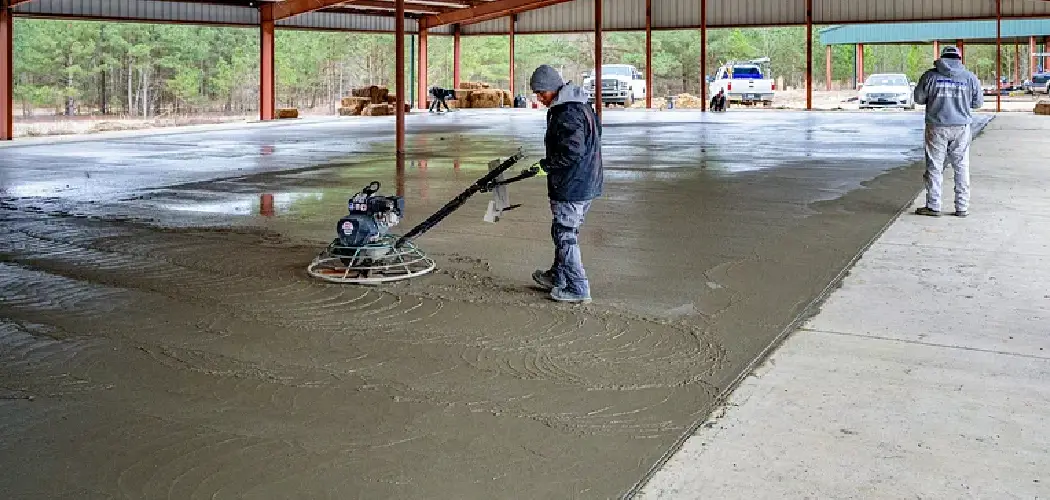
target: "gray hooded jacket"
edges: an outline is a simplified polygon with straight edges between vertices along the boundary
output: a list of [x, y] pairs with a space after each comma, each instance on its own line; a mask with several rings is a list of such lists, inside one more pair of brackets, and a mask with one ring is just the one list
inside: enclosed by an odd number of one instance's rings
[[601, 125], [584, 92], [579, 86], [568, 83], [560, 88], [547, 113], [547, 130], [545, 136], [546, 158], [539, 163], [547, 175], [549, 196], [552, 200], [573, 202], [592, 200], [603, 192], [603, 170], [601, 152]]
[[942, 126], [958, 126], [972, 124], [972, 109], [979, 109], [984, 103], [983, 92], [978, 78], [964, 67], [960, 59], [942, 58], [935, 61], [935, 67], [925, 72], [914, 89], [914, 98], [915, 102], [926, 106], [926, 122], [931, 125]]

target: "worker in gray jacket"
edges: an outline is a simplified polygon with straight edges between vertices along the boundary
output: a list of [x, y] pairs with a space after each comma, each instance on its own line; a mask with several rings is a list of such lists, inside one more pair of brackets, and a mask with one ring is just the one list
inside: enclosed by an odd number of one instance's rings
[[943, 169], [946, 158], [954, 167], [955, 187], [955, 216], [964, 217], [968, 215], [969, 196], [969, 150], [971, 139], [972, 110], [981, 108], [984, 102], [982, 89], [978, 78], [963, 66], [958, 48], [954, 46], [947, 46], [942, 50], [940, 59], [935, 61], [935, 67], [925, 72], [914, 89], [914, 102], [926, 106], [925, 115], [926, 119], [925, 138], [926, 171], [924, 175], [926, 191], [926, 205], [915, 210], [918, 215], [940, 216]]

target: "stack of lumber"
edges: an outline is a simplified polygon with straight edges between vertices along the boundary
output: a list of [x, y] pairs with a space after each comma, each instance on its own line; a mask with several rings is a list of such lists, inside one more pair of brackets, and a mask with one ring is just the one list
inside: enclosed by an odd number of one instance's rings
[[1037, 103], [1034, 109], [1034, 113], [1038, 115], [1050, 115], [1050, 101], [1045, 100], [1041, 100], [1037, 102]]
[[277, 119], [294, 119], [299, 117], [299, 113], [297, 108], [279, 108], [277, 111]]

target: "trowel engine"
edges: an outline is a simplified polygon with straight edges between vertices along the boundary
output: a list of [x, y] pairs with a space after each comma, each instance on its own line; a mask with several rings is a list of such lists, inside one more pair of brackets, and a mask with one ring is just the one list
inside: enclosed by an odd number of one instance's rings
[[[383, 196], [378, 193], [381, 186], [379, 182], [372, 182], [360, 192], [348, 200], [348, 214], [337, 221], [337, 237], [335, 243], [344, 248], [366, 248], [370, 245], [378, 243], [385, 236], [389, 233], [389, 229], [399, 223], [404, 213], [404, 198], [397, 196]], [[376, 249], [364, 255], [357, 256], [376, 257], [386, 252], [379, 253]]]

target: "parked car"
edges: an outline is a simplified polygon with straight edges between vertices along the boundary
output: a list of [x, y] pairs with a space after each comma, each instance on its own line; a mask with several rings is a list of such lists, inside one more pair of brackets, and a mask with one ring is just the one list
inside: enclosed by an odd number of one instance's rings
[[[636, 101], [645, 99], [647, 90], [645, 77], [633, 65], [619, 64], [601, 65], [602, 73], [602, 104], [619, 104], [629, 107]], [[594, 103], [595, 83], [593, 79], [593, 70], [584, 77], [583, 86], [588, 96], [589, 102]]]
[[1024, 83], [1023, 89], [1026, 93], [1037, 94], [1050, 94], [1050, 73], [1038, 73], [1034, 75], [1033, 79]]
[[745, 62], [729, 62], [721, 66], [716, 72], [713, 80], [710, 84], [710, 95], [717, 95], [721, 90], [725, 92], [728, 102], [748, 105], [760, 103], [768, 107], [772, 105], [776, 88], [774, 79], [766, 78], [760, 64], [769, 62], [769, 58], [761, 58]]
[[860, 109], [883, 108], [894, 108], [915, 109], [915, 104], [913, 96], [913, 90], [914, 86], [905, 74], [874, 74], [869, 77], [860, 88], [858, 97]]

